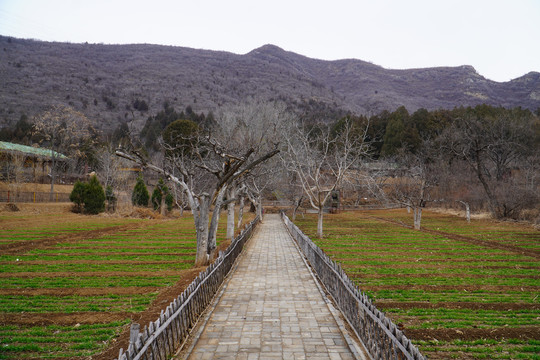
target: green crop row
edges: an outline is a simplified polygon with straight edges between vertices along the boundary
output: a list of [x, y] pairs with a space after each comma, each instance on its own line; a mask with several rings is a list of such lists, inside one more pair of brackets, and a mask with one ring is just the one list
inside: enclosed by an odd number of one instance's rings
[[156, 297], [157, 293], [150, 293], [146, 294], [122, 295], [90, 296], [63, 296], [59, 297], [39, 295], [33, 296], [0, 295], [0, 312], [9, 313], [23, 312], [28, 313], [63, 312], [63, 313], [86, 312], [140, 312], [147, 308], [152, 301]]
[[509, 311], [458, 309], [429, 309], [417, 308], [415, 309], [386, 309], [385, 312], [397, 322], [407, 324], [412, 321], [413, 325], [407, 325], [408, 328], [421, 328], [425, 329], [450, 328], [481, 328], [504, 327], [535, 326], [538, 322], [538, 318], [540, 315], [540, 310], [523, 310]]
[[[445, 286], [481, 286], [485, 285], [494, 286], [500, 286], [502, 291], [504, 291], [504, 286], [538, 286], [538, 279], [534, 278], [521, 278], [491, 277], [476, 278], [478, 277], [419, 277], [403, 272], [398, 271], [402, 269], [397, 269], [395, 276], [391, 277], [376, 278], [364, 277], [357, 279], [361, 287], [364, 286], [406, 286], [425, 285], [434, 286], [440, 285]], [[435, 272], [437, 275], [439, 272]]]
[[16, 255], [6, 255], [0, 256], [0, 262], [12, 262], [24, 265], [25, 262], [34, 261], [48, 261], [55, 262], [60, 261], [66, 263], [74, 260], [81, 261], [81, 260], [88, 261], [175, 261], [184, 259], [186, 253], [190, 254], [194, 253], [195, 249], [190, 247], [175, 252], [176, 254], [170, 254], [166, 255], [160, 254], [156, 255], [151, 253], [146, 252], [134, 255], [132, 254], [127, 255], [112, 253], [95, 255], [89, 254], [77, 254], [76, 258], [70, 255], [61, 255], [57, 253], [51, 253], [53, 255], [43, 256], [43, 254], [37, 255], [26, 255], [22, 256]]
[[[130, 226], [81, 236], [77, 241], [65, 236], [66, 241], [46, 248], [27, 250], [20, 254], [0, 255], [0, 272], [9, 277], [0, 277], [0, 289], [45, 289], [133, 287], [166, 287], [176, 284], [182, 275], [182, 269], [192, 268], [196, 246], [196, 236], [192, 216], [171, 220], [115, 219], [69, 215], [58, 223], [51, 216], [51, 221], [43, 221], [40, 217], [24, 222], [10, 222], [11, 216], [0, 223], [9, 227], [9, 231], [2, 233], [0, 241], [20, 243], [60, 235], [78, 234], [82, 231], [99, 229], [120, 225]], [[110, 328], [103, 323], [92, 329], [83, 324], [76, 329], [72, 327], [29, 327], [23, 326], [0, 327], [0, 359], [49, 358], [85, 358], [102, 352], [111, 338], [117, 336], [126, 322], [111, 324]], [[98, 296], [0, 295], [0, 313], [11, 314], [26, 313], [28, 317], [60, 312], [75, 315], [80, 312], [118, 313], [144, 311], [156, 297], [158, 292], [133, 295], [106, 295]], [[226, 217], [222, 217], [218, 234], [218, 244], [224, 239]], [[162, 276], [163, 271], [174, 271], [179, 273], [175, 276]], [[36, 273], [33, 277], [17, 276], [17, 272]], [[124, 276], [111, 276], [113, 271], [125, 272]], [[89, 273], [93, 276], [76, 276], [79, 271]], [[121, 264], [126, 260], [139, 262], [136, 264]], [[170, 261], [164, 264], [154, 264], [162, 261]]]
[[[538, 249], [540, 245], [540, 233], [533, 228], [525, 227], [519, 224], [494, 222], [487, 220], [474, 220], [468, 223], [463, 219], [450, 215], [436, 214], [423, 218], [422, 226], [427, 229], [435, 230], [469, 237], [473, 237], [481, 240], [527, 248], [534, 248]], [[412, 220], [411, 216], [400, 211], [395, 211], [391, 212], [386, 212], [385, 218], [401, 221], [412, 225]]]
[[458, 340], [452, 341], [441, 341], [437, 340], [427, 341], [416, 341], [420, 351], [429, 358], [433, 355], [435, 357], [445, 359], [460, 359], [464, 358], [485, 359], [493, 360], [497, 359], [521, 359], [540, 360], [540, 342], [536, 340], [502, 339], [503, 340], [484, 339], [479, 340], [467, 341]]
[[[180, 244], [180, 246], [175, 247], [171, 246], [167, 247], [139, 247], [131, 243], [130, 246], [126, 245], [123, 247], [112, 248], [91, 246], [85, 247], [75, 245], [70, 247], [68, 245], [60, 246], [60, 245], [55, 248], [49, 249], [38, 249], [32, 250], [26, 253], [28, 255], [32, 255], [67, 254], [65, 255], [75, 254], [75, 260], [79, 256], [86, 256], [83, 254], [92, 254], [113, 253], [121, 254], [126, 253], [157, 254], [168, 253], [172, 254], [185, 252], [187, 250], [185, 245]], [[190, 252], [195, 251], [195, 245], [194, 243], [193, 248]], [[43, 260], [48, 259], [44, 257]]]
[[64, 358], [87, 357], [101, 352], [108, 344], [111, 340], [119, 334], [122, 326], [128, 323], [128, 320], [121, 322], [116, 322], [101, 324], [66, 326], [56, 326], [58, 325], [26, 327], [18, 326], [0, 326], [0, 359], [46, 358]]
[[424, 301], [437, 303], [440, 302], [467, 302], [490, 303], [496, 303], [500, 302], [507, 303], [523, 303], [534, 304], [538, 303], [538, 296], [534, 293], [523, 291], [507, 291], [503, 292], [497, 291], [477, 291], [455, 290], [440, 290], [433, 286], [433, 290], [429, 291], [421, 290], [380, 290], [376, 291], [366, 290], [365, 292], [371, 297], [376, 300], [399, 301], [405, 302], [418, 301]]
[[4, 278], [0, 278], [0, 288], [29, 288], [33, 289], [52, 288], [90, 288], [125, 287], [164, 287], [174, 285], [180, 277], [176, 276], [141, 276], [98, 276], [101, 274], [97, 273], [93, 276], [77, 277], [78, 276], [64, 277], [45, 277], [23, 278], [12, 277]]
[[[536, 258], [497, 248], [501, 244], [533, 248], [539, 245], [540, 233], [531, 228], [496, 222], [473, 220], [469, 225], [465, 220], [450, 216], [424, 212], [422, 227], [442, 232], [435, 234], [401, 226], [399, 222], [412, 225], [412, 215], [402, 210], [347, 213], [324, 215], [324, 239], [316, 239], [317, 217], [309, 214], [295, 223], [334, 260], [338, 261], [360, 287], [376, 301], [408, 302], [418, 301], [432, 303], [446, 302], [497, 303], [522, 304], [539, 304], [540, 280], [538, 276], [540, 265]], [[434, 309], [401, 309], [396, 305], [397, 309], [386, 310], [394, 322], [404, 324], [405, 328], [420, 328], [429, 333], [430, 329], [458, 329], [482, 328], [491, 329], [526, 326], [538, 326], [539, 310], [512, 310], [506, 311]], [[437, 342], [429, 344], [416, 342], [429, 358], [431, 353], [437, 358], [535, 358], [539, 344], [515, 344], [505, 340], [486, 339], [494, 342], [485, 346]], [[452, 234], [466, 236], [468, 240], [456, 240]], [[484, 245], [480, 241], [491, 241], [494, 246]], [[384, 221], [377, 218], [384, 218], [395, 222]]]
[[[64, 272], [84, 272], [91, 271], [95, 272], [114, 271], [151, 271], [174, 270], [180, 270], [192, 267], [192, 261], [194, 264], [195, 254], [184, 256], [176, 262], [156, 264], [149, 263], [123, 264], [116, 264], [112, 263], [108, 264], [98, 263], [94, 264], [84, 263], [48, 263], [35, 265], [19, 264], [21, 263], [10, 265], [0, 265], [0, 272], [8, 273], [27, 272], [45, 273]], [[179, 262], [186, 260], [190, 262]]]
[[[437, 275], [444, 274], [457, 275], [465, 277], [473, 275], [477, 275], [478, 284], [482, 283], [482, 275], [488, 284], [491, 278], [494, 282], [498, 282], [497, 276], [522, 276], [526, 282], [527, 277], [532, 277], [535, 281], [534, 285], [538, 285], [539, 281], [537, 277], [539, 270], [535, 269], [504, 268], [500, 269], [493, 269], [478, 267], [471, 268], [461, 267], [453, 267], [449, 268], [441, 265], [440, 267], [428, 266], [424, 268], [418, 266], [420, 262], [400, 262], [398, 263], [389, 261], [365, 262], [360, 260], [356, 261], [345, 261], [341, 260], [340, 263], [348, 269], [351, 269], [350, 273], [357, 274], [361, 274], [366, 276], [376, 274], [401, 276], [427, 274], [433, 276], [434, 281], [439, 282]], [[412, 266], [407, 269], [407, 265]]]
[[197, 244], [193, 241], [188, 242], [172, 241], [161, 241], [158, 239], [154, 239], [151, 241], [135, 241], [131, 240], [127, 241], [113, 242], [101, 241], [101, 239], [96, 240], [91, 240], [79, 241], [75, 243], [65, 244], [61, 245], [57, 245], [57, 247], [68, 248], [78, 248], [82, 249], [87, 248], [87, 249], [96, 248], [108, 248], [137, 247], [167, 248], [180, 248], [192, 245], [194, 249]]

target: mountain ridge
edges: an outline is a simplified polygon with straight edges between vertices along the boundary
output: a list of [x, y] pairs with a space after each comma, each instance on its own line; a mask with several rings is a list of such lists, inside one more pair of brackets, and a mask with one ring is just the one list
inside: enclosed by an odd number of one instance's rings
[[[116, 45], [53, 43], [0, 36], [0, 127], [14, 123], [23, 113], [31, 117], [50, 105], [59, 103], [71, 106], [80, 111], [104, 129], [113, 129], [122, 121], [132, 120], [139, 129], [148, 116], [161, 110], [165, 101], [180, 111], [189, 105], [197, 112], [219, 112], [224, 106], [241, 102], [247, 98], [284, 101], [293, 109], [319, 117], [329, 117], [348, 112], [370, 115], [404, 106], [411, 112], [421, 108], [430, 110], [474, 105], [485, 103], [496, 106], [512, 107], [519, 106], [533, 110], [540, 108], [540, 73], [532, 72], [507, 82], [497, 82], [484, 78], [471, 65], [410, 69], [389, 69], [358, 59], [325, 60], [309, 58], [268, 43], [241, 56], [230, 52], [148, 44]], [[148, 110], [139, 111], [133, 107], [134, 100], [144, 100], [149, 106]]]

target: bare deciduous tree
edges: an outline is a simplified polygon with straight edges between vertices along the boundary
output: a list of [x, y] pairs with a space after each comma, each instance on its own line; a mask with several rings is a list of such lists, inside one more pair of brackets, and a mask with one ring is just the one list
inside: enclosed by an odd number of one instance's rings
[[333, 191], [339, 188], [343, 181], [346, 173], [355, 167], [363, 157], [368, 154], [369, 147], [366, 141], [367, 124], [353, 124], [347, 118], [331, 127], [321, 125], [308, 128], [300, 126], [294, 126], [284, 137], [288, 150], [282, 154], [283, 163], [289, 171], [295, 174], [312, 208], [318, 211], [317, 237], [322, 238], [323, 234], [323, 215], [325, 204], [330, 198]]
[[89, 129], [90, 123], [86, 117], [81, 113], [69, 107], [61, 106], [54, 106], [48, 110], [36, 116], [34, 120], [34, 128], [33, 133], [40, 138], [40, 142], [47, 144], [51, 151], [51, 157], [52, 161], [51, 168], [51, 184], [50, 197], [52, 202], [57, 172], [58, 159], [61, 153], [71, 154], [76, 157], [81, 156], [79, 146], [90, 134]]
[[17, 199], [20, 195], [21, 188], [26, 179], [25, 178], [25, 166], [26, 156], [22, 153], [14, 152], [9, 155], [10, 161], [7, 162], [7, 167], [5, 168], [6, 174], [5, 180], [8, 184], [8, 188], [12, 193], [11, 199]]
[[411, 155], [407, 156], [402, 155], [403, 170], [399, 177], [395, 178], [391, 187], [390, 196], [396, 201], [413, 210], [413, 218], [414, 228], [418, 230], [421, 228], [422, 211], [428, 202], [433, 200], [430, 191], [433, 186], [436, 185], [436, 178], [432, 168], [422, 156], [415, 156]]
[[522, 166], [526, 152], [525, 148], [533, 144], [532, 134], [533, 118], [530, 114], [519, 109], [509, 110], [478, 107], [464, 112], [442, 135], [443, 142], [452, 155], [465, 161], [476, 176], [483, 188], [490, 212], [497, 218], [512, 217], [527, 203], [522, 200], [529, 199], [529, 195], [522, 196], [527, 187], [518, 180]]
[[[281, 114], [281, 108], [276, 110], [277, 105], [259, 105], [259, 111], [247, 107], [246, 114], [236, 117], [227, 115], [222, 117], [223, 121], [213, 128], [176, 134], [176, 138], [164, 144], [166, 161], [163, 167], [148, 162], [136, 150], [130, 153], [120, 150], [115, 153], [120, 156], [136, 162], [142, 166], [159, 173], [176, 184], [184, 191], [193, 214], [197, 235], [197, 250], [196, 261], [197, 265], [203, 265], [213, 258], [216, 247], [216, 236], [219, 217], [222, 207], [228, 203], [236, 200], [233, 190], [258, 166], [278, 153], [277, 143], [272, 143], [270, 133], [275, 132], [271, 127], [275, 122], [276, 117]], [[268, 106], [268, 118], [259, 116], [266, 111], [264, 106]], [[214, 208], [210, 219], [211, 204]], [[263, 131], [255, 131], [259, 126]]]

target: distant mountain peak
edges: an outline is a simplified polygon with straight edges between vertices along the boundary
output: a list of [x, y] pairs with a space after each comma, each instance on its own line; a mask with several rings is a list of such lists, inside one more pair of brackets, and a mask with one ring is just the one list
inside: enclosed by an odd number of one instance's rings
[[283, 53], [287, 52], [283, 49], [275, 45], [271, 44], [267, 44], [255, 49], [248, 53], [248, 55], [251, 55], [263, 53], [272, 53], [270, 54], [277, 53]]

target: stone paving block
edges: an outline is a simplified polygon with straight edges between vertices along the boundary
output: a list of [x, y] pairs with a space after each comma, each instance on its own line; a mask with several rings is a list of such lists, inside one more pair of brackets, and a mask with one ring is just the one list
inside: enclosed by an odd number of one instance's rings
[[314, 279], [278, 216], [270, 214], [265, 216], [264, 222], [247, 246], [219, 301], [215, 306], [206, 325], [189, 354], [187, 359], [237, 359], [248, 360], [271, 359], [355, 359]]

